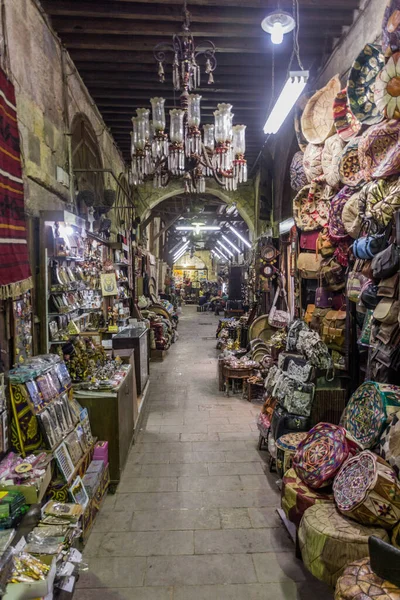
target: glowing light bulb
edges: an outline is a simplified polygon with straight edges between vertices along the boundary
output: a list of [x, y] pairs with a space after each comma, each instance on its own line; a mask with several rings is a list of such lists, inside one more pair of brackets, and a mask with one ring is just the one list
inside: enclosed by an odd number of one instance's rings
[[275, 21], [272, 32], [271, 33], [271, 39], [272, 43], [278, 45], [282, 43], [284, 34], [282, 25], [279, 21]]

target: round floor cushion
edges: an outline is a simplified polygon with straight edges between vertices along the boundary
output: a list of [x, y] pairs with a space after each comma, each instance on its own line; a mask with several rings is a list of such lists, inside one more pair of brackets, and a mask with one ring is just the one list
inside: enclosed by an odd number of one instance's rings
[[324, 488], [331, 485], [335, 476], [344, 462], [350, 455], [354, 455], [359, 449], [355, 443], [347, 437], [346, 431], [343, 427], [327, 423], [319, 423], [310, 430], [307, 436], [299, 445], [293, 460], [293, 466], [297, 474], [306, 485], [314, 489]]
[[400, 519], [400, 483], [393, 468], [380, 457], [369, 451], [365, 451], [348, 460], [342, 467], [335, 479], [333, 486], [335, 501], [340, 512], [346, 516], [366, 525], [378, 525], [387, 529], [392, 529]]
[[338, 579], [335, 592], [335, 600], [400, 600], [400, 589], [393, 584], [380, 578], [372, 571], [369, 558], [363, 558], [363, 559], [355, 561], [348, 565], [345, 569], [342, 576]]
[[281, 505], [288, 519], [298, 527], [305, 511], [316, 504], [325, 503], [334, 504], [334, 499], [333, 494], [323, 493], [313, 490], [305, 485], [302, 481], [296, 474], [293, 468], [286, 472], [282, 479], [282, 494]]
[[389, 537], [387, 531], [379, 527], [368, 527], [346, 518], [338, 512], [335, 506], [326, 503], [313, 506], [305, 511], [299, 530], [299, 543], [304, 564], [315, 577], [333, 587], [348, 564], [369, 555], [368, 544], [368, 537], [373, 535], [389, 542]]
[[378, 442], [387, 421], [388, 416], [399, 410], [400, 402], [400, 388], [393, 385], [376, 383], [371, 381], [366, 381], [352, 395], [342, 415], [340, 423], [352, 436], [360, 445], [364, 449], [369, 449], [375, 446]]
[[276, 464], [278, 475], [282, 478], [285, 473], [291, 468], [293, 457], [299, 445], [308, 434], [305, 432], [294, 432], [292, 433], [287, 433], [276, 440], [277, 457]]
[[398, 477], [400, 476], [400, 412], [398, 412], [393, 415], [389, 425], [380, 438], [377, 448], [373, 450], [387, 461], [394, 469]]

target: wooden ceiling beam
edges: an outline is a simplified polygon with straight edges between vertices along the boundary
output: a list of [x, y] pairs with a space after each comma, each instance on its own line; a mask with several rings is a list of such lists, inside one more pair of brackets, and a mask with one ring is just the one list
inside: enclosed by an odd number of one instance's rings
[[[189, 10], [194, 6], [208, 7], [211, 6], [222, 8], [226, 7], [243, 7], [243, 0], [189, 0], [188, 5]], [[246, 4], [246, 9], [255, 8], [263, 9], [267, 12], [276, 8], [276, 0], [245, 0]], [[182, 0], [138, 0], [118, 0], [127, 4], [135, 4], [152, 5], [156, 4], [163, 5], [177, 5], [182, 6]], [[352, 8], [357, 9], [359, 5], [358, 0], [335, 0], [335, 7]], [[301, 0], [301, 5], [315, 8], [319, 8], [324, 5], [324, 0]], [[281, 7], [291, 11], [292, 5], [292, 0], [282, 0]], [[329, 2], [330, 8], [333, 4]]]
[[[88, 2], [73, 2], [66, 0], [41, 0], [48, 15], [60, 17], [98, 18], [145, 21], [167, 21], [179, 24], [182, 20], [182, 13], [181, 6], [159, 5], [150, 10], [146, 5], [135, 3], [128, 3], [118, 0], [113, 0], [112, 4], [103, 2], [92, 3]], [[260, 24], [268, 10], [266, 8], [249, 10], [246, 2], [246, 7], [240, 6], [236, 8], [219, 6], [210, 6], [206, 8], [199, 6], [190, 6], [190, 18], [192, 23], [228, 23], [244, 25]], [[321, 11], [317, 6], [302, 4], [300, 11], [300, 17], [308, 22], [324, 22], [331, 23], [335, 21], [340, 23], [351, 22], [353, 15], [353, 10], [350, 5], [340, 6], [335, 10], [335, 5], [330, 3]]]
[[[267, 96], [267, 92], [263, 92], [259, 90], [255, 93], [248, 94], [243, 97], [244, 94], [238, 90], [221, 90], [217, 89], [213, 91], [209, 89], [206, 96], [203, 90], [195, 90], [202, 94], [202, 106], [209, 102], [228, 102], [230, 96], [238, 96], [242, 102], [250, 104], [256, 104]], [[91, 95], [96, 98], [121, 99], [129, 99], [148, 100], [154, 90], [143, 90], [127, 89], [101, 88], [89, 86]], [[169, 100], [173, 102], [175, 98], [178, 105], [179, 103], [180, 94], [174, 96], [171, 90], [161, 96], [167, 101]]]

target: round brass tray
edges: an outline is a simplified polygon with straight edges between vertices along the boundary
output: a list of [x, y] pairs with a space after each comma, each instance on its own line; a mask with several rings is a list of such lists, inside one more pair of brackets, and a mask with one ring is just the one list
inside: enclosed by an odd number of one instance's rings
[[264, 341], [269, 341], [272, 336], [277, 330], [269, 325], [268, 320], [268, 315], [263, 315], [254, 320], [249, 329], [249, 336], [250, 340], [257, 338], [259, 338]]

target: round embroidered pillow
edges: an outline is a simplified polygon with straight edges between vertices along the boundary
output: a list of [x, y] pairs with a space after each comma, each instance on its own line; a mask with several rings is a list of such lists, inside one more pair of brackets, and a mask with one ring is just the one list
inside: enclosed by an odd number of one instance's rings
[[363, 179], [363, 174], [360, 169], [359, 156], [359, 143], [362, 137], [357, 137], [350, 141], [346, 146], [341, 154], [339, 166], [339, 173], [341, 184], [352, 187], [356, 187], [362, 183]]
[[303, 134], [309, 143], [317, 144], [321, 144], [334, 133], [334, 123], [332, 106], [335, 98], [341, 87], [340, 84], [339, 76], [335, 75], [324, 87], [320, 89], [308, 100], [301, 118], [301, 125]]
[[399, 600], [400, 596], [400, 590], [396, 585], [384, 580], [374, 573], [371, 567], [370, 558], [366, 557], [352, 562], [346, 566], [342, 576], [338, 579], [335, 592], [335, 600]]
[[338, 186], [340, 182], [339, 169], [340, 160], [345, 144], [341, 138], [336, 134], [326, 140], [322, 154], [322, 166], [324, 178], [328, 185], [332, 187]]
[[356, 240], [359, 236], [363, 222], [362, 218], [360, 214], [359, 205], [359, 200], [360, 192], [356, 192], [347, 200], [343, 207], [342, 214], [342, 221], [344, 228], [349, 236], [350, 236]]
[[315, 179], [319, 177], [323, 174], [322, 163], [322, 158], [323, 146], [314, 144], [308, 144], [304, 152], [303, 163], [305, 173], [308, 181], [310, 182]]
[[348, 142], [349, 140], [357, 135], [361, 128], [361, 124], [351, 112], [347, 96], [347, 88], [343, 88], [337, 95], [334, 101], [333, 106], [334, 122], [337, 133], [344, 142]]
[[388, 57], [392, 55], [392, 53], [397, 52], [400, 48], [400, 0], [386, 0], [387, 4], [384, 15], [382, 25], [382, 50], [385, 56]]
[[354, 193], [354, 189], [348, 186], [344, 186], [336, 195], [330, 203], [329, 212], [329, 224], [328, 226], [330, 239], [334, 242], [340, 242], [349, 236], [343, 222], [342, 217], [344, 206]]
[[334, 504], [334, 498], [332, 493], [322, 492], [311, 489], [297, 476], [295, 471], [292, 467], [284, 475], [282, 479], [282, 490], [281, 505], [288, 519], [298, 527], [305, 511], [316, 504], [325, 503]]
[[291, 468], [293, 457], [301, 441], [307, 436], [307, 432], [292, 432], [284, 435], [277, 439], [276, 442], [277, 455], [276, 464], [278, 475], [282, 478], [285, 473]]
[[366, 450], [347, 461], [342, 467], [336, 477], [333, 486], [335, 500], [337, 507], [342, 514], [362, 524], [380, 526], [386, 529], [392, 529], [400, 519], [400, 483], [392, 467], [380, 457]]
[[300, 444], [293, 459], [293, 466], [297, 474], [304, 483], [311, 488], [318, 489], [330, 486], [334, 478], [342, 465], [347, 458], [359, 451], [357, 444], [346, 436], [346, 430], [342, 427], [328, 423], [319, 423], [310, 430], [307, 436]]
[[373, 450], [391, 465], [399, 478], [400, 476], [400, 412], [396, 412], [393, 416], [388, 426], [383, 433], [380, 439], [377, 447]]
[[372, 178], [377, 179], [397, 174], [400, 172], [400, 121], [393, 119], [391, 120], [386, 120], [369, 128], [365, 134], [360, 138], [359, 149], [359, 164], [365, 179]]
[[293, 157], [290, 168], [290, 176], [291, 186], [293, 190], [297, 192], [301, 190], [308, 183], [307, 178], [304, 170], [303, 161], [303, 152], [297, 151]]

